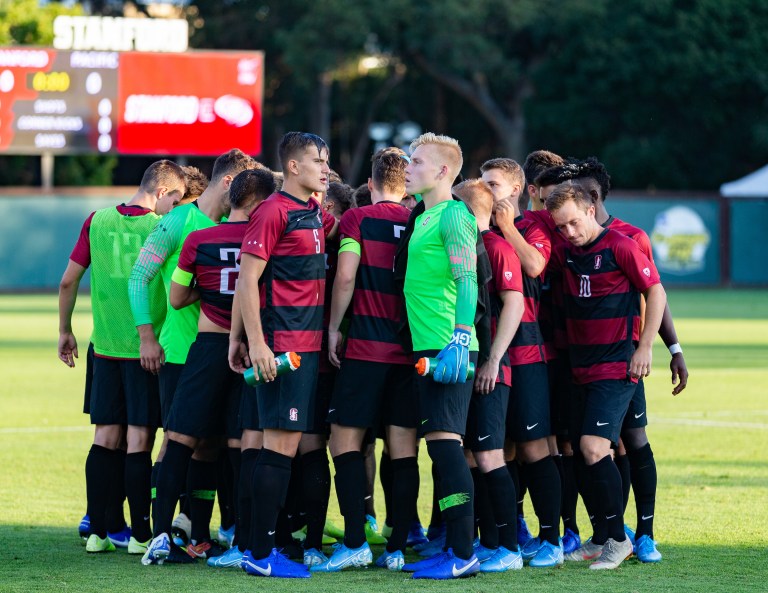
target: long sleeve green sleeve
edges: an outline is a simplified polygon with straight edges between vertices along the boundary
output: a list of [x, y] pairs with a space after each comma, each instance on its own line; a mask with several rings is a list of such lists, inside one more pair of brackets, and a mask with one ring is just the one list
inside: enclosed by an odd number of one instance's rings
[[476, 221], [463, 204], [457, 203], [446, 209], [441, 218], [440, 225], [440, 231], [449, 260], [452, 274], [457, 290], [457, 296], [455, 318], [455, 324], [473, 326], [477, 302], [478, 291], [477, 278], [477, 257], [476, 252], [477, 230]]

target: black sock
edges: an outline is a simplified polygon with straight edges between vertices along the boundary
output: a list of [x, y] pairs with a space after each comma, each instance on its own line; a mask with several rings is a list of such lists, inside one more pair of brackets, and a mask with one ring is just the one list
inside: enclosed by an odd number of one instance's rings
[[376, 474], [376, 469], [375, 448], [371, 446], [364, 446], [364, 461], [366, 476], [366, 486], [364, 499], [365, 511], [366, 516], [376, 517], [374, 499], [374, 489]]
[[152, 533], [150, 523], [151, 493], [151, 483], [152, 465], [150, 452], [138, 452], [126, 455], [124, 479], [129, 506], [131, 521], [131, 528], [132, 536], [139, 542], [145, 542], [151, 539]]
[[485, 547], [491, 549], [496, 549], [499, 544], [499, 538], [493, 511], [485, 478], [479, 467], [475, 467], [470, 470], [473, 482], [474, 492], [474, 502], [473, 506], [474, 518], [474, 523], [479, 531], [480, 539], [480, 543]]
[[419, 484], [419, 475], [418, 462], [416, 456], [391, 460], [392, 478], [392, 487], [391, 491], [392, 501], [391, 516], [390, 514], [392, 532], [387, 544], [387, 551], [392, 552], [399, 550], [405, 553], [406, 543], [411, 521], [416, 512]]
[[118, 478], [114, 451], [98, 445], [92, 444], [85, 465], [88, 514], [91, 522], [90, 533], [94, 534], [103, 539], [107, 537], [107, 527], [106, 516], [109, 500], [110, 484]]
[[241, 468], [241, 452], [239, 448], [235, 447], [228, 447], [227, 452], [229, 459], [229, 463], [232, 470], [232, 484], [230, 494], [230, 505], [232, 509], [235, 529], [235, 533], [232, 545], [236, 546], [238, 543], [239, 517], [240, 512], [239, 505], [239, 487]]
[[276, 533], [276, 542], [280, 545], [285, 546], [293, 542], [292, 533], [306, 526], [305, 499], [305, 494], [303, 490], [303, 472], [302, 455], [298, 452], [291, 463], [291, 476], [283, 508], [283, 515], [278, 518]]
[[622, 482], [622, 494], [623, 510], [625, 513], [628, 502], [631, 488], [630, 465], [627, 455], [620, 455], [616, 454], [614, 458], [614, 462], [619, 472]]
[[211, 538], [210, 529], [210, 523], [215, 502], [218, 472], [218, 461], [208, 462], [192, 459], [189, 464], [189, 470], [187, 484], [187, 491], [190, 504], [192, 531], [190, 538], [196, 543], [200, 543]]
[[440, 483], [440, 475], [436, 465], [433, 461], [431, 468], [431, 473], [433, 482], [432, 506], [429, 527], [439, 528], [443, 522], [443, 518], [441, 513], [439, 504], [441, 488]]
[[525, 464], [518, 463], [519, 488], [516, 489], [518, 501], [517, 502], [517, 512], [519, 516], [524, 517], [524, 501], [528, 488], [528, 483], [529, 481], [527, 473], [527, 465]]
[[579, 534], [576, 513], [576, 509], [578, 498], [578, 490], [576, 486], [576, 481], [574, 473], [574, 462], [572, 454], [561, 458], [561, 465], [562, 469], [561, 480], [562, 495], [561, 500], [561, 514], [564, 530], [569, 529], [575, 534]]
[[275, 534], [278, 516], [284, 504], [291, 476], [291, 466], [292, 458], [268, 449], [262, 449], [254, 469], [251, 482], [252, 486], [252, 523], [249, 545], [255, 559], [261, 559], [267, 557], [275, 546]]
[[159, 470], [157, 480], [157, 496], [155, 501], [156, 513], [156, 521], [154, 525], [154, 535], [158, 536], [164, 532], [170, 536], [173, 518], [179, 496], [185, 487], [190, 460], [193, 453], [193, 449], [173, 440], [169, 440], [164, 458]]
[[588, 467], [591, 480], [592, 480], [596, 510], [599, 514], [598, 517], [605, 521], [607, 537], [619, 541], [624, 541], [626, 536], [623, 528], [622, 493], [621, 476], [609, 454], [596, 463]]
[[518, 468], [518, 463], [514, 460], [506, 461], [506, 467], [515, 487], [516, 497], [515, 503], [516, 515], [522, 515], [522, 506], [520, 492], [520, 476]]
[[330, 470], [326, 448], [322, 447], [301, 456], [302, 470], [302, 487], [304, 495], [304, 506], [306, 514], [307, 534], [304, 543], [304, 549], [313, 549], [322, 550], [322, 538], [326, 518], [331, 486]]
[[364, 531], [365, 517], [364, 497], [365, 493], [365, 472], [364, 459], [362, 453], [357, 451], [351, 451], [334, 457], [336, 491], [340, 509], [345, 521], [345, 529], [344, 544], [349, 548], [358, 548], [364, 544], [366, 540]]
[[217, 465], [217, 495], [222, 528], [227, 529], [231, 528], [235, 524], [234, 511], [232, 503], [233, 478], [234, 480], [233, 470], [229, 461], [229, 455], [226, 449], [222, 449]]
[[516, 495], [512, 479], [506, 467], [500, 467], [484, 475], [494, 519], [498, 534], [498, 544], [512, 551], [516, 551], [518, 547], [517, 538]]
[[539, 538], [545, 540], [555, 546], [558, 546], [559, 536], [561, 490], [560, 477], [552, 456], [548, 455], [538, 461], [525, 466], [532, 503], [540, 524]]
[[655, 510], [655, 500], [657, 484], [657, 473], [654, 456], [649, 442], [642, 447], [634, 451], [628, 451], [628, 457], [630, 466], [632, 485], [635, 498], [637, 513], [637, 524], [636, 539], [646, 534], [653, 540], [653, 518]]
[[593, 543], [600, 545], [604, 544], [607, 538], [605, 521], [600, 519], [595, 500], [593, 480], [590, 478], [589, 469], [584, 458], [579, 450], [574, 450], [574, 473], [576, 480], [578, 491], [581, 496], [587, 512], [593, 531], [592, 539]]
[[241, 458], [240, 477], [238, 485], [238, 522], [236, 528], [236, 536], [238, 549], [243, 552], [250, 549], [250, 534], [252, 526], [252, 483], [254, 470], [261, 450], [250, 448], [241, 452]]
[[437, 467], [440, 477], [441, 497], [439, 501], [440, 508], [447, 525], [447, 533], [446, 548], [452, 548], [455, 555], [461, 559], [469, 559], [472, 553], [474, 515], [473, 504], [474, 490], [471, 475], [466, 463], [460, 442], [452, 439], [427, 440], [428, 454]]
[[106, 523], [108, 533], [115, 533], [119, 532], [126, 527], [126, 522], [124, 512], [124, 503], [126, 499], [126, 484], [123, 478], [125, 474], [126, 455], [126, 451], [122, 449], [116, 449], [114, 452], [114, 470], [117, 477], [110, 485], [106, 514]]
[[157, 480], [162, 462], [156, 461], [152, 468], [150, 485], [151, 485], [150, 495], [151, 497], [151, 505], [152, 525], [157, 525], [156, 512], [157, 505], [156, 502], [156, 498]]
[[393, 473], [391, 456], [386, 452], [382, 450], [379, 467], [379, 477], [383, 491], [385, 507], [385, 519], [384, 523], [392, 528], [392, 492], [393, 484], [392, 480]]

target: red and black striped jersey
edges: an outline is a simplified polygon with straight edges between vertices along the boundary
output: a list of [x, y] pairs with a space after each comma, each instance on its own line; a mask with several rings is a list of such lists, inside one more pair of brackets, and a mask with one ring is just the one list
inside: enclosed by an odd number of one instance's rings
[[[543, 346], [546, 360], [552, 360], [557, 356], [555, 345], [555, 313], [553, 309], [553, 275], [546, 269], [542, 282], [538, 318], [538, 323], [544, 342]], [[523, 214], [524, 218], [537, 222], [542, 228], [547, 230], [553, 249], [558, 237], [562, 237], [558, 231], [550, 213], [546, 210], [526, 210]]]
[[216, 226], [192, 232], [186, 238], [177, 264], [178, 268], [193, 275], [197, 283], [196, 287], [200, 293], [201, 311], [215, 324], [226, 329], [231, 329], [232, 303], [239, 273], [238, 261], [241, 247], [248, 223], [244, 222], [224, 222]]
[[579, 385], [606, 379], [629, 379], [629, 363], [639, 337], [640, 319], [640, 294], [661, 281], [653, 265], [634, 241], [614, 230], [606, 229], [591, 244], [581, 247], [571, 245], [559, 247], [551, 265], [562, 270], [566, 328], [574, 381]]
[[323, 329], [323, 308], [325, 293], [325, 234], [333, 225], [326, 225], [323, 214], [314, 198], [305, 202], [282, 191], [273, 194], [259, 205], [251, 216], [240, 252], [252, 255], [268, 262], [260, 280], [261, 320], [266, 343], [274, 351], [316, 352], [321, 349]]
[[340, 224], [340, 241], [349, 238], [360, 244], [360, 259], [352, 302], [352, 312], [345, 353], [346, 358], [376, 362], [400, 364], [412, 364], [411, 356], [405, 352], [398, 337], [398, 331], [404, 306], [403, 295], [394, 280], [394, 260], [401, 233], [407, 224], [411, 212], [399, 203], [384, 201], [350, 210], [342, 216]]
[[334, 281], [337, 267], [339, 245], [338, 238], [326, 239], [325, 248], [325, 276], [326, 280], [325, 289], [323, 323], [323, 335], [320, 352], [319, 369], [319, 373], [329, 373], [338, 370], [330, 362], [328, 356], [328, 346], [327, 331], [329, 326], [331, 309], [330, 305]]
[[[491, 305], [491, 340], [495, 340], [497, 324], [503, 304], [498, 293], [505, 291], [523, 292], [523, 279], [519, 258], [513, 246], [494, 232], [484, 231], [482, 235], [484, 245], [490, 261], [493, 277], [487, 284]], [[512, 376], [509, 353], [505, 352], [501, 360], [497, 382], [511, 387]]]
[[639, 228], [613, 216], [609, 216], [608, 220], [600, 226], [617, 231], [635, 241], [649, 260], [655, 265], [653, 254], [651, 241], [646, 232]]

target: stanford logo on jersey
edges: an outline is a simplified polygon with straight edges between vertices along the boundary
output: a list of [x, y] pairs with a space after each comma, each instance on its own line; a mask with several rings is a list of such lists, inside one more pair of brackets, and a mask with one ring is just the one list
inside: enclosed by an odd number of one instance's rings
[[602, 256], [600, 255], [596, 255], [595, 258], [594, 265], [594, 269], [596, 270], [600, 269], [602, 261]]
[[289, 411], [289, 420], [294, 422], [298, 421], [298, 412], [297, 408], [291, 408]]
[[505, 271], [504, 274], [504, 276], [507, 281], [511, 281], [513, 277], [513, 275], [511, 271]]
[[650, 277], [651, 273], [649, 268], [647, 267], [642, 270], [644, 274], [648, 277]]

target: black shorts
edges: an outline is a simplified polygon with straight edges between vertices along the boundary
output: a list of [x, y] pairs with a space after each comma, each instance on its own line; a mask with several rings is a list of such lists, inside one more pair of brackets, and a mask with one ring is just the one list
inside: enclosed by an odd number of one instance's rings
[[646, 410], [646, 401], [644, 383], [641, 378], [637, 384], [625, 418], [623, 423], [622, 430], [641, 428], [647, 426], [648, 420]]
[[262, 430], [259, 421], [257, 397], [257, 388], [249, 385], [243, 380], [241, 391], [240, 409], [239, 418], [239, 423], [240, 433], [243, 430], [249, 430], [258, 431]]
[[297, 370], [287, 372], [268, 383], [260, 384], [257, 388], [258, 413], [262, 429], [275, 429], [304, 432], [312, 428], [315, 418], [316, 390], [319, 362], [319, 353], [314, 351], [309, 353], [298, 353], [301, 357], [301, 365]]
[[229, 335], [215, 332], [203, 332], [198, 334], [190, 349], [178, 383], [167, 422], [167, 430], [181, 434], [198, 438], [208, 438], [222, 436], [239, 439], [239, 432], [231, 435], [227, 429], [238, 425], [237, 419], [243, 380], [241, 375], [231, 370], [228, 361]]
[[570, 423], [569, 419], [571, 404], [574, 394], [574, 385], [572, 379], [572, 373], [570, 365], [570, 359], [567, 352], [557, 351], [557, 357], [547, 362], [548, 375], [550, 392], [550, 428], [555, 436], [567, 438], [569, 433]]
[[507, 414], [507, 435], [513, 442], [525, 442], [545, 438], [551, 434], [550, 425], [550, 398], [547, 365], [542, 362], [529, 364], [512, 366], [512, 386], [510, 392], [510, 401]]
[[327, 436], [331, 433], [328, 421], [328, 411], [338, 374], [334, 366], [334, 370], [329, 372], [320, 372], [318, 376], [316, 389], [315, 412], [311, 425], [305, 432], [309, 434], [322, 434]]
[[[462, 436], [466, 433], [467, 418], [469, 405], [473, 390], [473, 381], [468, 379], [465, 383], [445, 384], [435, 382], [432, 377], [422, 377], [417, 375], [414, 380], [414, 384], [418, 401], [420, 420], [418, 431], [420, 437], [432, 432], [443, 431], [458, 434]], [[423, 357], [434, 357], [439, 353], [438, 349], [413, 353], [415, 361]], [[469, 356], [472, 363], [477, 365], [478, 352], [470, 352]]]
[[380, 421], [386, 426], [392, 425], [407, 428], [416, 428], [420, 420], [416, 399], [414, 398], [413, 383], [417, 375], [412, 365], [375, 362], [351, 359], [345, 359], [342, 364], [338, 376], [328, 412], [328, 423], [350, 427], [371, 428], [374, 438], [378, 431]]
[[167, 423], [176, 389], [184, 367], [184, 364], [170, 363], [166, 363], [161, 366], [159, 374], [159, 384], [161, 408], [162, 425], [164, 430], [167, 430]]
[[86, 371], [84, 395], [83, 412], [85, 414], [90, 414], [90, 405], [93, 377], [93, 370], [94, 348], [92, 341], [88, 348], [86, 358]]
[[142, 369], [140, 359], [118, 360], [94, 356], [93, 367], [93, 379], [90, 402], [90, 415], [91, 423], [97, 425], [129, 425], [156, 428], [160, 422], [160, 405], [158, 383], [156, 376]]
[[625, 380], [603, 380], [577, 386], [576, 395], [574, 401], [571, 431], [571, 439], [575, 449], [578, 445], [578, 441], [583, 435], [596, 436], [608, 439], [615, 447], [618, 443], [623, 422], [637, 385], [626, 378]]
[[495, 388], [488, 394], [473, 393], [470, 402], [464, 447], [474, 452], [500, 449], [504, 447], [507, 411], [509, 400], [510, 387], [497, 382]]

